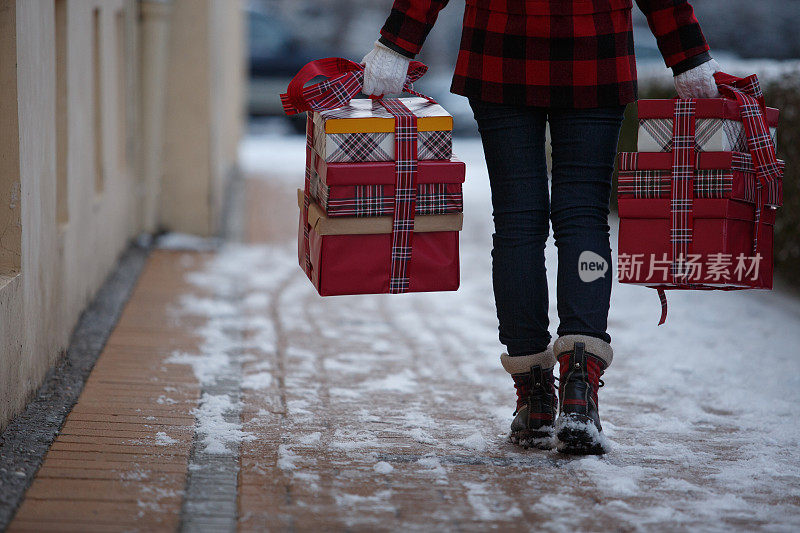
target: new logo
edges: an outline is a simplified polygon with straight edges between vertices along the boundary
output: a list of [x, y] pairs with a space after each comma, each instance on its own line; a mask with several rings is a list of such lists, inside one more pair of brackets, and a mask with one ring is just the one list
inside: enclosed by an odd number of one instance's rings
[[603, 257], [596, 253], [588, 250], [582, 252], [579, 257], [578, 262], [579, 277], [584, 282], [591, 282], [600, 278], [604, 277], [608, 269], [608, 263]]

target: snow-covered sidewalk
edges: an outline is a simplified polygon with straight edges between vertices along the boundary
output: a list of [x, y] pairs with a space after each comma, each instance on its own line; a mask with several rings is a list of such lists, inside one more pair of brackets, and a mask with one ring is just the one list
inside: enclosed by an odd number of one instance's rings
[[[605, 457], [567, 458], [554, 452], [522, 451], [505, 442], [515, 396], [509, 376], [501, 369], [489, 273], [491, 221], [488, 183], [479, 140], [456, 140], [455, 155], [466, 161], [465, 226], [462, 235], [462, 288], [455, 293], [319, 298], [296, 265], [295, 235], [269, 245], [226, 247], [210, 269], [222, 278], [237, 276], [248, 295], [248, 311], [262, 320], [255, 352], [257, 371], [275, 378], [249, 398], [261, 408], [244, 429], [279, 446], [262, 460], [254, 456], [249, 467], [299, 493], [290, 503], [273, 501], [262, 517], [334, 516], [350, 525], [417, 529], [486, 526], [510, 527], [517, 521], [545, 530], [586, 529], [731, 529], [796, 530], [800, 525], [800, 428], [793, 413], [800, 398], [800, 302], [778, 292], [670, 293], [670, 316], [665, 326], [656, 327], [660, 306], [653, 290], [614, 283], [610, 323], [616, 357], [600, 394], [601, 414], [614, 450]], [[302, 183], [303, 139], [264, 135], [246, 139], [241, 152], [248, 175], [286, 184], [287, 196]], [[549, 246], [548, 269], [555, 271], [554, 246]], [[551, 302], [552, 331], [558, 318]]]
[[[296, 187], [302, 186], [304, 139], [282, 135], [249, 136], [241, 150], [246, 176], [242, 223], [245, 242], [223, 244], [177, 236], [161, 239], [76, 404], [51, 447], [8, 531], [66, 529], [78, 531], [225, 530], [483, 531], [487, 530], [586, 531], [800, 531], [800, 428], [793, 413], [800, 398], [800, 303], [777, 292], [671, 293], [668, 324], [656, 327], [660, 306], [652, 290], [615, 284], [610, 327], [616, 354], [600, 395], [600, 412], [613, 450], [603, 457], [567, 457], [555, 451], [521, 450], [506, 440], [515, 400], [511, 379], [501, 368], [490, 277], [491, 224], [489, 190], [479, 141], [457, 140], [454, 149], [468, 167], [461, 254], [462, 288], [454, 293], [319, 297], [296, 263]], [[556, 270], [552, 245], [548, 257], [550, 272]], [[558, 317], [551, 305], [552, 331]]]

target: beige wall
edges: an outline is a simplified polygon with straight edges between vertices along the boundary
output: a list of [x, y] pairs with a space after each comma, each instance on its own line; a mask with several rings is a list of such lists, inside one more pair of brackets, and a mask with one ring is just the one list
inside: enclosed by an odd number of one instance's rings
[[165, 153], [161, 200], [161, 226], [167, 230], [204, 235], [216, 234], [219, 230], [225, 186], [235, 166], [237, 144], [241, 134], [244, 93], [242, 80], [244, 71], [243, 20], [240, 9], [230, 9], [240, 3], [236, 0], [174, 0], [170, 33], [165, 135]]
[[[144, 223], [143, 199], [152, 191], [157, 198], [158, 183], [142, 179], [144, 151], [157, 148], [142, 142], [142, 91], [166, 95], [166, 86], [160, 92], [145, 83], [150, 65], [140, 63], [140, 3], [136, 0], [0, 0], [0, 208], [0, 428], [21, 409], [65, 348], [78, 317], [115, 264], [120, 253], [137, 234], [153, 225]], [[190, 79], [206, 79], [202, 121], [177, 109], [168, 110], [163, 121], [174, 131], [191, 132], [203, 141], [205, 158], [174, 167], [171, 176], [182, 186], [169, 188], [172, 198], [155, 217], [165, 221], [178, 221], [180, 229], [208, 235], [217, 227], [224, 179], [235, 164], [235, 146], [241, 130], [240, 100], [230, 99], [243, 85], [241, 64], [242, 16], [237, 2], [179, 1], [168, 22], [190, 40], [186, 46], [171, 46], [166, 68], [181, 71]], [[196, 50], [191, 28], [200, 18], [204, 24], [200, 34], [213, 35], [224, 45]], [[167, 144], [164, 156], [167, 161], [183, 160], [187, 147], [179, 142], [174, 145], [178, 159]], [[194, 188], [182, 178], [191, 173], [200, 177]], [[210, 82], [224, 76], [229, 78], [218, 85]]]

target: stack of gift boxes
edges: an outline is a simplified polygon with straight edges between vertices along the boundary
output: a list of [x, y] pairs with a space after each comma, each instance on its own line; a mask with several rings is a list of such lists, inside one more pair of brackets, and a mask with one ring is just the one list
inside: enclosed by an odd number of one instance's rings
[[[772, 288], [772, 234], [776, 208], [780, 203], [780, 181], [778, 181], [778, 201], [773, 205], [758, 205], [758, 182], [739, 105], [736, 100], [719, 98], [694, 100], [694, 153], [688, 161], [693, 160], [688, 190], [682, 192], [676, 189], [682, 185], [674, 181], [673, 170], [676, 166], [674, 139], [676, 100], [639, 100], [638, 105], [638, 152], [619, 154], [618, 200], [620, 223], [618, 250], [618, 275], [620, 281], [664, 288]], [[778, 120], [778, 109], [766, 108], [766, 119], [774, 145]], [[675, 278], [676, 243], [685, 242], [683, 262]]]
[[[307, 122], [306, 192], [298, 191], [298, 203], [301, 209], [299, 236], [299, 259], [320, 295], [390, 293], [393, 220], [397, 174], [395, 151], [395, 117], [377, 101], [355, 98], [345, 107], [310, 113]], [[415, 181], [416, 193], [410, 256], [406, 269], [409, 292], [457, 290], [459, 282], [458, 234], [462, 225], [462, 185], [465, 175], [465, 165], [452, 157], [452, 117], [440, 106], [424, 98], [412, 97], [399, 99], [417, 118], [417, 155]], [[307, 216], [303, 216], [304, 192], [309, 196]]]

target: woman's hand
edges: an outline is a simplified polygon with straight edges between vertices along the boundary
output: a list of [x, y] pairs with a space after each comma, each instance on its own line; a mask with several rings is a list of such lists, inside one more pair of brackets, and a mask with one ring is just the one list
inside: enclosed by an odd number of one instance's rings
[[721, 96], [718, 90], [713, 74], [721, 70], [717, 62], [712, 59], [674, 77], [674, 81], [677, 92], [680, 98], [716, 98]]
[[374, 47], [362, 60], [361, 64], [365, 66], [363, 89], [364, 94], [376, 96], [401, 93], [407, 76], [410, 59], [388, 48], [377, 41]]

